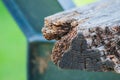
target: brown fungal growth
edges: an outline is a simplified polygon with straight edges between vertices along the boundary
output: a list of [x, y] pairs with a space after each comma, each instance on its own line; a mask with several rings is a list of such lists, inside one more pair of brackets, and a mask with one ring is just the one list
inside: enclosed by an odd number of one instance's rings
[[97, 2], [83, 7], [59, 13], [56, 14], [45, 18], [45, 24], [42, 30], [44, 37], [49, 40], [56, 39], [57, 41], [54, 46], [51, 57], [52, 60], [55, 64], [64, 69], [75, 69], [91, 71], [102, 71], [106, 72], [107, 71], [114, 71], [118, 73], [120, 73], [120, 35], [120, 21], [119, 16], [120, 18], [120, 13], [119, 8], [120, 10], [119, 4], [120, 6], [120, 1], [118, 0], [104, 0]]

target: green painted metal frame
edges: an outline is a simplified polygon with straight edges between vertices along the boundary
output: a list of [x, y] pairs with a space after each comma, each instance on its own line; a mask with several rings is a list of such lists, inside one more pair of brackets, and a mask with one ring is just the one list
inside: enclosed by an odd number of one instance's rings
[[[32, 16], [28, 16], [30, 15], [25, 13], [27, 12], [24, 11], [24, 8], [29, 7], [27, 6], [23, 7], [21, 6], [26, 4], [24, 4], [25, 1], [28, 2], [32, 1], [31, 2], [33, 1], [31, 0], [3, 0], [4, 3], [14, 18], [17, 22], [19, 26], [19, 27], [22, 31], [26, 37], [28, 44], [27, 65], [27, 79], [30, 80], [37, 80], [42, 77], [39, 77], [39, 78], [34, 75], [33, 75], [31, 70], [34, 68], [34, 64], [30, 61], [33, 59], [34, 59], [34, 54], [33, 56], [34, 51], [33, 53], [34, 48], [37, 48], [36, 50], [40, 50], [36, 47], [41, 46], [43, 48], [42, 46], [44, 45], [47, 45], [48, 48], [49, 50], [53, 49], [51, 48], [55, 41], [48, 41], [44, 39], [44, 38], [38, 29], [39, 27], [38, 28], [34, 28], [35, 26], [31, 24], [32, 22], [30, 23], [31, 20], [28, 19]], [[40, 5], [37, 5], [39, 7], [41, 5], [44, 6], [38, 9], [39, 10], [40, 10], [42, 14], [39, 14], [38, 18], [41, 17], [42, 17], [42, 20], [44, 20], [44, 16], [45, 17], [49, 15], [53, 14], [57, 12], [62, 11], [65, 9], [65, 10], [76, 6], [71, 2], [68, 2], [68, 6], [63, 4], [64, 0], [59, 1], [55, 0], [45, 0], [47, 1], [43, 0], [39, 1], [40, 0], [35, 0], [36, 3], [38, 1]], [[42, 22], [40, 22], [43, 26], [43, 21], [39, 20]], [[45, 7], [48, 7], [47, 11], [46, 9], [45, 11]], [[18, 4], [21, 2], [23, 2], [23, 4]], [[46, 50], [45, 48], [43, 51], [43, 53], [45, 49]], [[60, 5], [59, 3], [60, 1]], [[46, 44], [48, 44], [50, 45], [48, 45]], [[30, 7], [30, 4], [29, 6]], [[43, 14], [44, 13], [46, 14]]]

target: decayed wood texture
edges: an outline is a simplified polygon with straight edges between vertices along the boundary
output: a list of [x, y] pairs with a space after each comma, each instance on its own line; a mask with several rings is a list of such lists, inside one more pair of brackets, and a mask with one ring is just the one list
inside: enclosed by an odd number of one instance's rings
[[120, 0], [104, 0], [82, 7], [63, 12], [58, 13], [51, 16], [46, 17], [44, 26], [42, 30], [44, 37], [49, 40], [56, 39], [57, 41], [54, 46], [51, 57], [52, 60], [55, 64], [64, 69], [77, 69], [91, 71], [104, 71], [102, 72], [111, 71], [115, 71], [118, 73], [120, 73], [120, 26]]

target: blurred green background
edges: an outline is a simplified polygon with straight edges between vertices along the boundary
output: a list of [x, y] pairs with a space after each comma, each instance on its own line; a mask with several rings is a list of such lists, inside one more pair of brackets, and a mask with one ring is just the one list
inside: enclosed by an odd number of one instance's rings
[[[26, 59], [27, 55], [26, 57], [27, 49], [27, 42], [25, 37], [21, 31], [20, 30], [18, 26], [11, 15], [10, 14], [4, 5], [2, 1], [3, 0], [0, 0], [0, 80], [26, 80]], [[77, 6], [81, 6], [92, 2], [96, 0], [74, 0], [74, 2], [75, 2]]]
[[73, 0], [76, 5], [79, 6], [81, 6], [94, 2], [99, 0]]
[[26, 80], [26, 47], [27, 45], [26, 40], [23, 34], [20, 30], [18, 26], [6, 8], [3, 3], [2, 0], [0, 0], [0, 80]]

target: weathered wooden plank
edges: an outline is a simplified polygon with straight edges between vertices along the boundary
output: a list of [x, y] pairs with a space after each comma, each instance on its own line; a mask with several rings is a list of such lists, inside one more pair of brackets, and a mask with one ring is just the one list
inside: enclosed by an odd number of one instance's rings
[[44, 37], [49, 40], [56, 39], [57, 41], [54, 46], [51, 57], [53, 62], [60, 67], [64, 69], [77, 69], [91, 71], [105, 71], [103, 72], [110, 71], [115, 71], [119, 73], [120, 73], [120, 26], [120, 9], [119, 4], [120, 6], [120, 0], [103, 0], [98, 2], [82, 7], [67, 11], [58, 13], [51, 16], [46, 17], [45, 20], [45, 24], [42, 30]]

